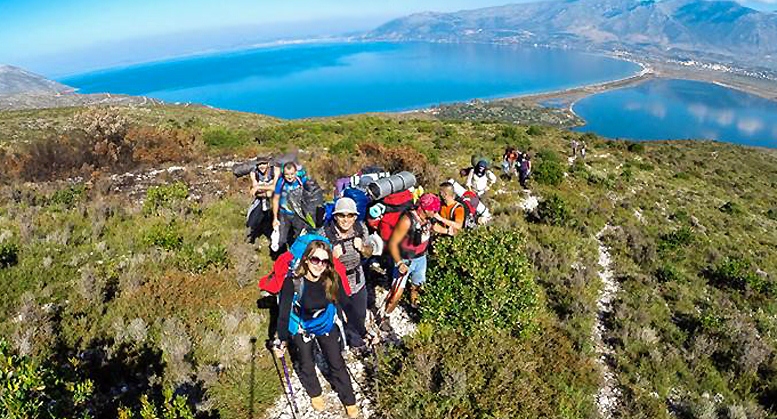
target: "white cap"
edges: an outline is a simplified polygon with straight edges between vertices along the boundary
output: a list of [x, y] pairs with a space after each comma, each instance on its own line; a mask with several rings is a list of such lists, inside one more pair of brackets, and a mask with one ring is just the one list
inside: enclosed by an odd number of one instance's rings
[[355, 201], [350, 198], [344, 197], [337, 200], [333, 214], [358, 214], [358, 210], [357, 210]]

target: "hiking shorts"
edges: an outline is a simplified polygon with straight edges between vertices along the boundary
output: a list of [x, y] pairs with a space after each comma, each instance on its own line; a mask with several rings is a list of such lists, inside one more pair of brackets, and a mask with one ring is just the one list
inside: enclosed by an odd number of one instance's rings
[[[418, 257], [405, 262], [408, 266], [408, 276], [412, 285], [419, 286], [423, 284], [426, 280], [427, 260], [427, 255]], [[401, 276], [397, 267], [395, 267], [393, 274], [395, 279]], [[402, 286], [404, 289], [404, 282]]]

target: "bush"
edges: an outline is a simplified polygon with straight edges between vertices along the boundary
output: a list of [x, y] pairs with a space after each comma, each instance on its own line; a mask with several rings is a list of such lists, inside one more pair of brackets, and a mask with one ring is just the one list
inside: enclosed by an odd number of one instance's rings
[[10, 267], [16, 265], [18, 262], [18, 246], [14, 243], [8, 242], [0, 243], [0, 269]]
[[737, 215], [742, 213], [742, 209], [741, 208], [737, 203], [729, 201], [722, 205], [719, 209], [722, 212], [731, 215]]
[[424, 321], [441, 328], [453, 328], [460, 331], [487, 331], [497, 329], [518, 335], [531, 325], [538, 308], [537, 288], [531, 276], [529, 263], [524, 254], [524, 239], [518, 232], [494, 228], [479, 228], [459, 235], [452, 239], [437, 241], [429, 271], [428, 288], [423, 297], [422, 316]]
[[694, 242], [693, 230], [688, 227], [682, 227], [669, 233], [663, 234], [660, 236], [658, 245], [659, 251], [673, 251], [681, 247], [684, 247]]
[[528, 135], [534, 137], [541, 136], [544, 134], [544, 130], [540, 126], [534, 125], [532, 125], [528, 128], [527, 133]]
[[49, 200], [50, 204], [64, 207], [66, 209], [70, 209], [84, 196], [85, 188], [82, 183], [77, 185], [73, 185], [67, 188], [58, 190], [53, 194]]
[[172, 204], [184, 200], [189, 194], [187, 185], [180, 181], [169, 185], [155, 186], [151, 187], [147, 190], [146, 197], [143, 204], [143, 213], [147, 215], [158, 213], [160, 209], [165, 208], [172, 209]]
[[531, 220], [545, 224], [559, 226], [567, 226], [571, 217], [571, 212], [566, 202], [559, 195], [554, 194], [539, 202], [536, 213], [536, 219]]
[[666, 263], [660, 267], [655, 271], [655, 277], [661, 282], [674, 282], [681, 281], [683, 278], [681, 271], [673, 264]]
[[181, 233], [179, 225], [174, 221], [166, 224], [159, 224], [152, 226], [145, 236], [144, 240], [147, 245], [160, 247], [165, 250], [172, 251], [180, 250], [183, 245], [183, 237]]
[[249, 144], [251, 141], [248, 135], [244, 132], [232, 130], [222, 127], [212, 127], [204, 130], [203, 133], [203, 139], [205, 144], [210, 147], [217, 148], [235, 148]]
[[639, 142], [628, 142], [627, 148], [629, 152], [636, 153], [643, 153], [645, 149], [645, 147], [643, 143]]
[[180, 269], [196, 274], [203, 273], [210, 268], [221, 269], [228, 267], [229, 263], [228, 253], [225, 247], [221, 244], [215, 245], [206, 244], [200, 247], [195, 247], [191, 245], [184, 246], [179, 253], [177, 260], [177, 264]]
[[532, 176], [538, 183], [554, 186], [560, 185], [564, 177], [564, 167], [555, 153], [551, 151], [542, 151], [537, 154]]
[[743, 258], [737, 257], [729, 257], [717, 265], [709, 268], [704, 272], [705, 276], [716, 286], [723, 288], [729, 288], [741, 291], [745, 291], [749, 290], [769, 296], [777, 294], [777, 285], [774, 281], [770, 281], [768, 277], [759, 275], [754, 272], [749, 261]]

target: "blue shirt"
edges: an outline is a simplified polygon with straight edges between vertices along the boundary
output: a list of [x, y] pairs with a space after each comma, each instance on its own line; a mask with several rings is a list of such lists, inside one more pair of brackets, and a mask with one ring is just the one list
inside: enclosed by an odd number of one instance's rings
[[305, 183], [305, 178], [299, 178], [299, 177], [292, 182], [287, 181], [284, 177], [280, 177], [275, 186], [274, 194], [279, 196], [279, 212], [282, 212], [286, 214], [294, 214], [293, 210], [288, 205], [288, 194], [292, 191], [301, 188]]

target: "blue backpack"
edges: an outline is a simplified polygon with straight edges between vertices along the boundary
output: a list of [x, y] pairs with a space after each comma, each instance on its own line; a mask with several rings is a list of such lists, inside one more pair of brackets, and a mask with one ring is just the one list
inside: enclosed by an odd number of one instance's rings
[[299, 290], [296, 289], [298, 284], [295, 278], [295, 293], [293, 298], [289, 321], [289, 331], [292, 336], [301, 333], [313, 336], [320, 336], [328, 334], [333, 329], [337, 312], [335, 305], [330, 302], [325, 309], [320, 310], [314, 314], [313, 318], [306, 320], [302, 319], [299, 313], [301, 309], [300, 300], [302, 294], [304, 290], [304, 280], [299, 280]]
[[357, 220], [359, 221], [363, 221], [366, 219], [367, 211], [369, 205], [371, 201], [367, 193], [359, 189], [353, 188], [348, 188], [343, 191], [343, 197], [347, 197], [352, 199], [355, 202], [358, 213]]

